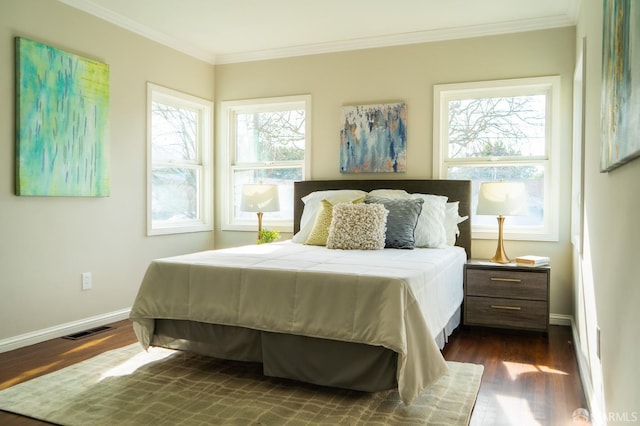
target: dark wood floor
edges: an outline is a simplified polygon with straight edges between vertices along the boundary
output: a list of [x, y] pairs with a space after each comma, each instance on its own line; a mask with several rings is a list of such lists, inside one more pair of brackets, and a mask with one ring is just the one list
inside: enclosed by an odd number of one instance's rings
[[[570, 425], [572, 413], [578, 408], [586, 408], [583, 390], [580, 383], [570, 327], [551, 326], [548, 334], [460, 327], [451, 337], [444, 351], [446, 360], [483, 364], [485, 368], [480, 390], [471, 420], [471, 425]], [[80, 340], [55, 339], [31, 346], [0, 354], [0, 390], [30, 379], [59, 369], [92, 357], [103, 352], [136, 342], [129, 320], [111, 324], [112, 329]], [[0, 411], [0, 425], [41, 425], [46, 423]]]
[[485, 368], [480, 390], [471, 420], [470, 426], [487, 425], [573, 425], [572, 414], [577, 408], [587, 408], [583, 390], [580, 379], [570, 327], [551, 326], [548, 334], [465, 327], [458, 329], [450, 339], [443, 352], [446, 360], [483, 364]]

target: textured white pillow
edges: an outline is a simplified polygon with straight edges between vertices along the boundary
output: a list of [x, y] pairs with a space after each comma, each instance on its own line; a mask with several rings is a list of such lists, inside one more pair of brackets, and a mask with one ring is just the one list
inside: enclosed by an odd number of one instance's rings
[[316, 191], [309, 194], [301, 199], [305, 203], [300, 223], [300, 230], [292, 237], [292, 242], [303, 244], [307, 239], [314, 225], [316, 217], [321, 207], [321, 201], [325, 199], [334, 205], [343, 202], [351, 202], [354, 200], [365, 196], [367, 192], [360, 190], [328, 190], [324, 191]]
[[380, 204], [368, 204], [360, 203], [356, 204], [346, 203], [341, 203], [334, 206], [333, 211], [333, 217], [329, 231], [326, 247], [330, 249], [337, 249], [378, 250], [383, 249], [385, 245], [386, 223], [388, 211]]
[[446, 236], [448, 245], [455, 245], [456, 239], [460, 232], [459, 231], [458, 224], [468, 219], [468, 216], [460, 217], [458, 209], [459, 209], [459, 202], [450, 202], [446, 204], [445, 223]]
[[443, 196], [428, 194], [411, 194], [411, 198], [419, 198], [424, 200], [421, 212], [414, 233], [416, 247], [440, 248], [446, 246], [447, 240], [447, 236], [445, 228], [445, 222], [446, 206], [448, 198]]

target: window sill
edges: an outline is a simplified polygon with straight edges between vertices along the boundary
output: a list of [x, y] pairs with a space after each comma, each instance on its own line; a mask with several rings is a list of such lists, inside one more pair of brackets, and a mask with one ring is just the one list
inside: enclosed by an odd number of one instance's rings
[[[543, 232], [535, 233], [528, 233], [522, 232], [518, 233], [514, 232], [503, 232], [503, 240], [508, 241], [529, 241], [552, 242], [559, 242], [559, 237], [557, 232], [551, 232], [547, 233]], [[496, 230], [491, 232], [479, 231], [472, 232], [472, 239], [483, 240], [497, 240], [498, 236], [497, 225]]]

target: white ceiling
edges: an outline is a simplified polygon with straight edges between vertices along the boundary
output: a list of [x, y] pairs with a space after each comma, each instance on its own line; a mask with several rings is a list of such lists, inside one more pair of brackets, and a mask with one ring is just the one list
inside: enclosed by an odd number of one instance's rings
[[517, 32], [575, 25], [581, 0], [136, 0], [58, 0], [64, 3], [210, 63], [227, 63], [367, 48]]

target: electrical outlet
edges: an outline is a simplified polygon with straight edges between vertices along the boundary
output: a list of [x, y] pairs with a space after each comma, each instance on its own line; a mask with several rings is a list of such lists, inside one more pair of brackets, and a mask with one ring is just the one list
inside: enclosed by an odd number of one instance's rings
[[91, 272], [83, 272], [82, 275], [82, 290], [90, 290], [92, 287], [92, 276]]

